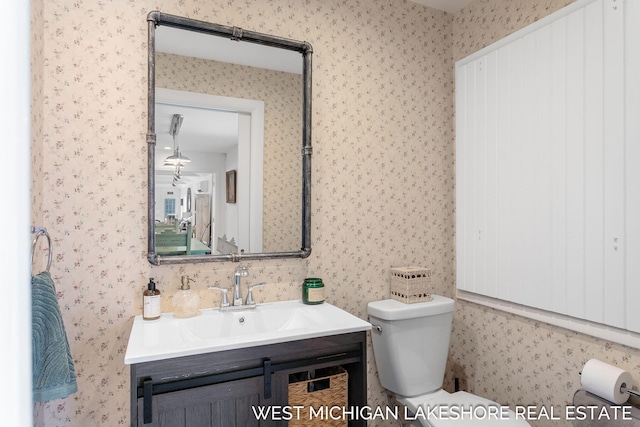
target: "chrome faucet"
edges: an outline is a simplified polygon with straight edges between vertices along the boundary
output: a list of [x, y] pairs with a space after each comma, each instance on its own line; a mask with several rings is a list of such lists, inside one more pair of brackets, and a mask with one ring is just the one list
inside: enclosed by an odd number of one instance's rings
[[232, 288], [226, 288], [210, 285], [209, 284], [208, 289], [218, 290], [222, 291], [222, 299], [220, 309], [223, 311], [230, 311], [246, 309], [252, 309], [256, 307], [256, 304], [252, 292], [253, 288], [257, 287], [266, 286], [266, 282], [259, 283], [248, 287], [247, 292], [246, 302], [243, 302], [240, 286], [242, 277], [248, 277], [248, 268], [243, 265], [239, 265], [234, 272], [233, 298], [230, 303], [227, 297], [227, 292]]
[[235, 269], [234, 276], [233, 298], [232, 305], [235, 306], [239, 306], [243, 305], [243, 300], [241, 294], [240, 286], [242, 277], [248, 277], [249, 273], [248, 269], [245, 265], [240, 265]]

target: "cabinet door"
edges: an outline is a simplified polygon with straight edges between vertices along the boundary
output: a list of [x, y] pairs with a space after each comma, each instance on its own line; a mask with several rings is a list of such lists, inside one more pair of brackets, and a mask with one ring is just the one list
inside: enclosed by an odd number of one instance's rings
[[151, 423], [144, 425], [143, 414], [143, 398], [138, 399], [138, 426], [153, 427], [197, 427], [201, 426], [226, 427], [258, 427], [275, 425], [273, 420], [258, 420], [254, 414], [253, 408], [263, 405], [268, 405], [263, 397], [263, 377], [251, 378], [156, 395], [153, 396], [153, 418]]

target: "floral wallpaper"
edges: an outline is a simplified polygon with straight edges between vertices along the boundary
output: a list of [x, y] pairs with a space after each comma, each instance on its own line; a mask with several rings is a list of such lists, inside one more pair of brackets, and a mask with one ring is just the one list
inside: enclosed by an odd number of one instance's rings
[[265, 105], [264, 147], [263, 252], [283, 252], [301, 248], [302, 224], [300, 211], [302, 188], [301, 176], [302, 172], [301, 150], [302, 146], [302, 76], [295, 74], [157, 52], [156, 57], [156, 86], [164, 88], [231, 97], [263, 100]]
[[[67, 398], [35, 406], [37, 426], [129, 425], [129, 370], [123, 361], [133, 317], [142, 312], [142, 294], [149, 277], [155, 277], [164, 296], [163, 311], [171, 311], [170, 298], [184, 273], [196, 279], [193, 288], [200, 293], [202, 308], [218, 305], [220, 296], [205, 289], [208, 284], [230, 285], [235, 263], [152, 266], [146, 260], [146, 125], [147, 13], [155, 10], [307, 41], [313, 46], [313, 90], [312, 255], [307, 259], [250, 262], [248, 283], [267, 281], [269, 285], [254, 292], [258, 302], [299, 298], [303, 277], [323, 277], [329, 302], [365, 319], [367, 302], [388, 297], [390, 266], [417, 265], [432, 269], [433, 294], [455, 295], [454, 61], [563, 5], [551, 0], [476, 0], [455, 16], [402, 0], [250, 0], [243, 2], [192, 0], [124, 1], [32, 0], [33, 144], [33, 216], [53, 237], [55, 254], [52, 269], [78, 378], [78, 392]], [[445, 387], [451, 391], [454, 377], [460, 378], [463, 388], [506, 404], [566, 402], [578, 386], [577, 370], [589, 357], [598, 357], [638, 373], [640, 359], [634, 350], [458, 300]], [[370, 405], [381, 405], [386, 400], [377, 379], [373, 352], [369, 346], [368, 380]], [[369, 425], [393, 425], [378, 420]]]
[[[55, 256], [52, 270], [78, 376], [78, 392], [68, 398], [37, 406], [39, 426], [127, 425], [129, 421], [129, 371], [123, 360], [133, 316], [141, 313], [143, 292], [149, 277], [155, 277], [164, 295], [163, 310], [168, 311], [181, 274], [189, 274], [197, 281], [191, 286], [202, 295], [202, 307], [218, 305], [220, 296], [205, 289], [208, 284], [231, 284], [234, 262], [154, 267], [146, 261], [146, 123], [147, 13], [155, 10], [307, 41], [313, 45], [313, 253], [307, 260], [251, 261], [248, 282], [267, 281], [270, 285], [255, 291], [257, 301], [299, 298], [302, 279], [310, 275], [323, 277], [328, 290], [328, 301], [366, 319], [366, 302], [388, 296], [388, 268], [393, 265], [416, 264], [433, 268], [435, 291], [451, 295], [453, 283], [453, 219], [452, 76], [449, 43], [451, 18], [447, 14], [402, 1], [311, 0], [302, 2], [267, 0], [240, 2], [188, 0], [86, 2], [66, 0], [41, 2], [43, 16], [31, 29], [43, 42], [42, 55], [33, 58], [42, 70], [42, 91], [33, 95], [43, 114], [34, 118], [34, 127], [42, 128], [42, 135], [34, 134], [35, 155], [34, 184], [41, 187], [41, 215], [54, 240]], [[371, 357], [369, 383], [372, 404], [382, 403], [383, 398]]]
[[[42, 145], [37, 142], [42, 140], [43, 130], [43, 106], [42, 102], [44, 87], [44, 80], [43, 76], [44, 66], [43, 58], [44, 54], [44, 41], [42, 32], [32, 31], [30, 35], [31, 55], [31, 86], [30, 88], [32, 96], [31, 107], [31, 124], [31, 133], [32, 141], [30, 149], [31, 151], [31, 167], [32, 171], [41, 171], [43, 167]], [[43, 185], [41, 174], [37, 173], [32, 173], [31, 191], [32, 209], [31, 216], [33, 225], [39, 227], [43, 226], [42, 217], [42, 201], [43, 197], [42, 190]], [[31, 8], [31, 27], [37, 28], [42, 26], [43, 19], [43, 5], [34, 2]], [[34, 257], [34, 266], [42, 265], [41, 258], [42, 253], [39, 250]]]

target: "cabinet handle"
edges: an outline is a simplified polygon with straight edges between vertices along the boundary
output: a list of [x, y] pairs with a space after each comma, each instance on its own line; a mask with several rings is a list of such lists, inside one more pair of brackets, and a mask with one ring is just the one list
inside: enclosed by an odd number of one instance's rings
[[143, 382], [143, 420], [144, 424], [148, 424], [152, 422], [153, 417], [152, 412], [153, 386], [153, 381], [150, 379], [145, 379]]

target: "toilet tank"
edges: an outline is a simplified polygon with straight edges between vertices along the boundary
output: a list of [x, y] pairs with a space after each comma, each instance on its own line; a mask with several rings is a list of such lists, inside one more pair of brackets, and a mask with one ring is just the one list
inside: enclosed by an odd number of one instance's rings
[[433, 294], [431, 302], [407, 304], [391, 299], [368, 303], [369, 320], [374, 326], [371, 334], [376, 364], [380, 381], [383, 387], [402, 396], [414, 396], [435, 391], [442, 387], [448, 354], [453, 313], [455, 304], [452, 299]]

